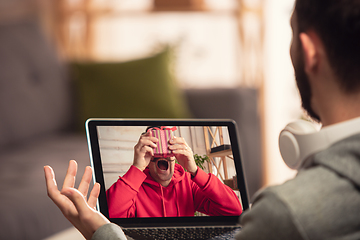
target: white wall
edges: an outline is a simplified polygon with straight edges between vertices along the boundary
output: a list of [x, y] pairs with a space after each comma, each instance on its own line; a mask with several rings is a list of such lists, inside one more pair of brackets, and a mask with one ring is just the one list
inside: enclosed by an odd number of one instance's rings
[[265, 18], [266, 20], [265, 49], [264, 70], [265, 74], [264, 85], [265, 110], [264, 114], [265, 126], [265, 147], [266, 185], [279, 184], [294, 176], [295, 172], [289, 169], [283, 162], [279, 151], [278, 142], [278, 137], [280, 132], [287, 123], [301, 117], [302, 113], [300, 100], [295, 83], [294, 74], [289, 52], [292, 34], [290, 24], [290, 19], [292, 12], [294, 0], [266, 0], [265, 10], [266, 14]]

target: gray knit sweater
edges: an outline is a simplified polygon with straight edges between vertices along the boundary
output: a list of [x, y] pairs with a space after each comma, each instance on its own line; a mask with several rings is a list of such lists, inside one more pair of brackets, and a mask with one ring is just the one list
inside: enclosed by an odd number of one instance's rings
[[252, 208], [241, 216], [242, 231], [235, 237], [239, 239], [273, 240], [290, 239], [294, 240], [299, 239], [360, 239], [360, 135], [355, 135], [334, 144], [329, 148], [313, 156], [311, 166], [301, 169], [295, 178], [281, 185], [267, 188], [259, 193], [255, 198]]

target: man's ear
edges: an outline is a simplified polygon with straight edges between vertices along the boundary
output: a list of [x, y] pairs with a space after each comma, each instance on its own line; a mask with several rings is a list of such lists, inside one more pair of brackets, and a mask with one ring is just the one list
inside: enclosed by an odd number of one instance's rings
[[302, 47], [304, 59], [305, 72], [309, 74], [316, 69], [319, 63], [319, 57], [318, 46], [316, 43], [316, 39], [314, 35], [315, 34], [307, 33], [300, 33], [299, 38], [300, 36], [300, 40]]

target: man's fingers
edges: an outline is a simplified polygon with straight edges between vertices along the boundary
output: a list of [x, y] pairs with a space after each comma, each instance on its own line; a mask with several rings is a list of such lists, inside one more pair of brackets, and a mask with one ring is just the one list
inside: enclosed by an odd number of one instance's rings
[[154, 149], [148, 146], [144, 146], [141, 150], [142, 153], [149, 154], [152, 156], [154, 155]]
[[92, 174], [92, 170], [90, 166], [87, 166], [83, 175], [81, 182], [80, 182], [78, 190], [84, 195], [82, 196], [87, 196], [88, 191], [91, 180]]
[[180, 137], [174, 137], [169, 141], [171, 145], [172, 144], [186, 144], [186, 142], [184, 138]]
[[61, 193], [71, 200], [71, 201], [75, 206], [79, 215], [85, 214], [85, 211], [88, 210], [88, 205], [84, 197], [81, 193], [81, 192], [74, 188], [70, 188], [66, 187], [67, 188], [62, 189]]
[[73, 188], [75, 184], [75, 180], [77, 171], [77, 162], [73, 160], [72, 159], [69, 163], [68, 169], [64, 180], [63, 187], [64, 188], [69, 187]]
[[152, 136], [150, 132], [147, 132], [147, 133], [140, 136], [140, 142], [142, 138], [143, 139], [149, 139], [153, 141], [154, 142], [158, 142], [159, 141], [158, 138], [157, 138], [153, 136]]
[[67, 202], [67, 198], [61, 194], [59, 190], [58, 189], [55, 178], [55, 175], [53, 169], [49, 166], [45, 166], [44, 169], [46, 182], [47, 190], [48, 195], [53, 202], [59, 207], [62, 212], [66, 207], [68, 203]]
[[57, 187], [57, 184], [55, 179], [55, 175], [53, 169], [49, 166], [44, 166], [44, 168], [45, 178], [48, 195], [52, 200], [54, 195], [54, 194], [59, 193], [59, 191]]
[[[181, 140], [177, 141], [179, 142], [175, 141], [174, 140], [171, 144], [173, 145], [169, 145], [169, 149], [172, 150], [173, 153], [178, 154], [191, 154], [192, 152], [191, 148], [189, 147], [185, 141]], [[175, 139], [179, 139], [181, 138], [177, 138]]]
[[148, 146], [154, 148], [157, 146], [156, 141], [157, 143], [157, 138], [153, 138], [155, 137], [151, 138], [144, 138], [139, 140], [139, 142], [138, 147], [141, 148], [143, 146]]
[[91, 208], [96, 209], [97, 201], [100, 191], [100, 185], [99, 183], [95, 183], [91, 192], [90, 193], [88, 201], [88, 204]]
[[174, 145], [170, 145], [169, 148], [171, 150], [186, 150], [190, 149], [187, 145], [183, 144], [178, 144]]

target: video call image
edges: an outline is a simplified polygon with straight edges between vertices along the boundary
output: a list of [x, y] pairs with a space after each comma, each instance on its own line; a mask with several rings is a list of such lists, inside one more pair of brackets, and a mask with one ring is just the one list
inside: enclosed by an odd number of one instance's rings
[[[97, 128], [104, 181], [110, 218], [166, 217], [228, 216], [239, 216], [242, 212], [240, 193], [237, 187], [236, 171], [227, 127], [221, 126], [165, 126], [159, 127], [137, 126], [98, 126]], [[135, 153], [134, 147], [138, 144], [142, 135], [140, 150], [146, 152], [151, 148], [155, 156], [149, 156], [148, 164], [143, 170], [133, 166]], [[195, 162], [197, 170], [193, 176], [188, 170]], [[176, 155], [171, 152], [172, 144], [179, 150]], [[153, 137], [159, 140], [153, 146], [149, 139]]]

